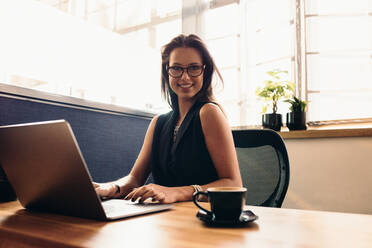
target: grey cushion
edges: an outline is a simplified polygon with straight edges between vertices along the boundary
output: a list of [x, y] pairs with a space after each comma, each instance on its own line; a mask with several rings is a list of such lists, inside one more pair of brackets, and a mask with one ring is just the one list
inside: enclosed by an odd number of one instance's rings
[[103, 182], [113, 180], [126, 175], [129, 173], [138, 155], [142, 145], [147, 128], [151, 118], [119, 113], [111, 113], [107, 111], [103, 112], [88, 108], [82, 108], [78, 106], [72, 106], [56, 104], [50, 101], [29, 99], [25, 97], [21, 99], [3, 96], [0, 96], [0, 125], [6, 125], [30, 122], [64, 119], [70, 123], [91, 175], [94, 181], [99, 182]]

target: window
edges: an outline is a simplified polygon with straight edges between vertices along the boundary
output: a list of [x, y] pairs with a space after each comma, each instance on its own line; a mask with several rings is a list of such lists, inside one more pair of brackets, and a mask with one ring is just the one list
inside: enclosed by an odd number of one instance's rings
[[[295, 72], [295, 11], [293, 0], [254, 0], [250, 1], [245, 1], [244, 12], [247, 17], [243, 20], [246, 27], [241, 31], [245, 33], [246, 53], [242, 55], [248, 57], [242, 67], [247, 67], [245, 78], [246, 78], [245, 95], [243, 101], [246, 111], [244, 123], [249, 125], [256, 124], [261, 124], [261, 113], [262, 103], [255, 94], [256, 89], [267, 77], [266, 72], [275, 69], [287, 70], [289, 72], [288, 76], [288, 80], [294, 81], [296, 73]], [[278, 108], [278, 112], [283, 114], [287, 111], [287, 107], [282, 104]]]
[[177, 34], [181, 33], [181, 0], [175, 0], [54, 0], [16, 0], [2, 0], [0, 4], [0, 29], [2, 33], [2, 38], [0, 42], [0, 82], [24, 87], [106, 103], [119, 105], [152, 112], [161, 112], [167, 110], [167, 105], [162, 100], [160, 94], [160, 46]]
[[200, 23], [194, 27], [186, 26], [188, 33], [197, 32], [206, 42], [224, 79], [224, 91], [216, 91], [217, 98], [222, 104], [228, 116], [229, 121], [232, 126], [261, 124], [261, 103], [255, 95], [255, 90], [265, 78], [265, 72], [277, 68], [290, 71], [289, 79], [293, 80], [295, 75], [295, 40], [294, 7], [292, 0], [206, 0], [194, 2], [199, 4], [194, 12], [196, 19], [195, 23]]
[[[314, 122], [318, 121], [368, 118], [372, 118], [372, 63], [372, 2], [368, 0], [349, 1], [345, 0], [247, 0], [240, 3], [245, 5], [246, 27], [241, 30], [242, 34], [246, 31], [247, 49], [247, 90], [247, 96], [244, 100], [248, 114], [245, 124], [259, 124], [257, 99], [254, 95], [254, 91], [257, 86], [257, 82], [262, 82], [264, 78], [264, 72], [277, 68], [289, 71], [289, 79], [295, 82], [297, 86], [297, 96], [309, 101], [308, 112], [308, 120]], [[283, 113], [288, 111], [288, 106], [283, 105], [279, 107], [279, 112]]]
[[[223, 88], [219, 87], [220, 85], [216, 85], [215, 93], [218, 100], [223, 106], [226, 113], [228, 114], [230, 125], [239, 125], [241, 121], [240, 116], [239, 98], [240, 98], [239, 90], [240, 86], [240, 60], [239, 56], [240, 52], [239, 44], [240, 40], [239, 33], [239, 5], [235, 2], [225, 5], [221, 5], [217, 7], [209, 9], [205, 14], [204, 19], [204, 30], [203, 37], [208, 47], [223, 78], [224, 82]], [[228, 18], [220, 18], [222, 17], [230, 17]]]
[[[162, 101], [160, 93], [160, 47], [180, 33], [196, 33], [205, 40], [224, 79], [224, 89], [217, 88], [215, 93], [225, 109], [232, 126], [261, 124], [261, 102], [255, 94], [255, 90], [265, 79], [267, 71], [275, 69], [288, 70], [288, 79], [297, 84], [297, 96], [309, 101], [308, 121], [316, 121], [363, 118], [372, 118], [372, 2], [367, 0], [172, 0], [4, 0], [0, 2], [0, 31], [2, 35], [0, 42], [0, 81], [20, 86], [158, 113], [165, 112], [170, 108]], [[279, 107], [279, 113], [286, 114], [289, 106], [283, 102]]]
[[305, 55], [307, 76], [305, 87], [305, 97], [310, 101], [309, 108], [309, 119], [312, 121], [363, 118], [372, 117], [372, 4], [370, 0], [343, 1], [335, 0], [312, 0], [307, 2], [304, 6], [306, 37]]

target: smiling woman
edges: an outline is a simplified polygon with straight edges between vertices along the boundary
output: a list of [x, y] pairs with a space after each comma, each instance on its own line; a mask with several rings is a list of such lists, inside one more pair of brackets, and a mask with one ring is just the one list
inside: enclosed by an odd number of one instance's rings
[[[164, 203], [192, 200], [192, 194], [196, 191], [205, 190], [210, 187], [221, 186], [236, 186], [241, 187], [242, 183], [230, 127], [220, 105], [214, 101], [212, 83], [213, 75], [218, 72], [213, 59], [201, 39], [195, 35], [178, 35], [162, 48], [162, 71], [161, 84], [163, 96], [168, 102], [172, 109], [169, 113], [157, 116], [152, 121], [148, 129], [142, 149], [129, 175], [114, 182], [95, 185], [98, 194], [105, 197], [124, 197], [133, 201], [140, 199], [140, 202], [150, 199]], [[155, 183], [153, 184], [142, 186], [151, 172]]]
[[181, 47], [173, 50], [170, 56], [169, 66], [167, 70], [170, 77], [169, 80], [169, 85], [171, 89], [178, 97], [187, 100], [192, 100], [195, 95], [199, 92], [202, 87], [203, 82], [202, 75], [204, 67], [203, 62], [201, 56], [197, 50], [193, 48], [185, 47]]

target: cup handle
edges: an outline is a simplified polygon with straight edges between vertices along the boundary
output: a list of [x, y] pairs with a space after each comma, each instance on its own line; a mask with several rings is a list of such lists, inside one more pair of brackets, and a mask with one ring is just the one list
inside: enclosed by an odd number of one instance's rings
[[212, 215], [214, 214], [211, 211], [207, 210], [201, 206], [199, 205], [198, 200], [197, 201], [199, 195], [203, 195], [208, 196], [208, 193], [203, 191], [197, 191], [199, 192], [195, 192], [193, 195], [193, 201], [196, 206], [207, 213], [207, 214]]

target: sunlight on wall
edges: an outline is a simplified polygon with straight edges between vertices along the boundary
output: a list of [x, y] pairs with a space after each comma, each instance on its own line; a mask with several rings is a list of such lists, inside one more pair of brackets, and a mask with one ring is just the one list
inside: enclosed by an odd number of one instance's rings
[[112, 102], [112, 97], [115, 96], [115, 103], [129, 107], [144, 109], [146, 104], [144, 99], [148, 99], [148, 103], [161, 105], [160, 92], [160, 53], [154, 49], [130, 41], [117, 34], [88, 23], [82, 20], [35, 1], [25, 0], [1, 0], [0, 5], [0, 28], [1, 32], [0, 47], [0, 81], [10, 81], [15, 78], [22, 78], [31, 79], [36, 82], [35, 89], [61, 94], [79, 92], [84, 95], [84, 98], [108, 103]]

